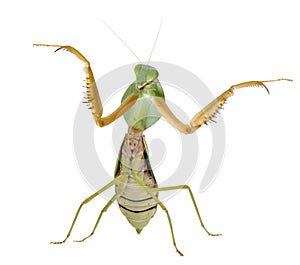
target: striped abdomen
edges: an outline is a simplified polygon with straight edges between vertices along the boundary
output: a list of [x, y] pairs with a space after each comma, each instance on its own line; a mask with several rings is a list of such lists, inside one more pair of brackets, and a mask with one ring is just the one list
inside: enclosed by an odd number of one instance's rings
[[141, 179], [147, 187], [152, 188], [158, 187], [148, 159], [148, 152], [144, 137], [141, 133], [134, 133], [130, 131], [125, 137], [122, 145], [117, 163], [115, 174], [115, 177], [122, 175], [125, 176], [126, 182], [116, 186], [116, 192], [122, 192], [122, 195], [118, 199], [120, 210], [134, 228], [135, 227], [137, 232], [140, 233], [154, 215], [156, 211], [157, 205], [156, 201], [134, 180], [133, 175]]

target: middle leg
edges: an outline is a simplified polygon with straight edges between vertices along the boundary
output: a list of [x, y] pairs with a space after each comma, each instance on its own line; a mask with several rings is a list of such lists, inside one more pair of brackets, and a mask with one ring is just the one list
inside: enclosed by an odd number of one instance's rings
[[153, 192], [167, 191], [174, 190], [179, 190], [184, 189], [189, 191], [189, 194], [196, 212], [200, 223], [203, 228], [207, 233], [210, 236], [220, 236], [223, 234], [213, 234], [208, 231], [203, 222], [197, 205], [195, 199], [191, 190], [189, 186], [187, 185], [180, 185], [176, 186], [164, 187], [154, 188], [150, 190]]
[[104, 212], [108, 211], [107, 210], [115, 200], [116, 200], [121, 196], [123, 192], [118, 192], [120, 193], [115, 194], [110, 200], [103, 208], [100, 213], [97, 220], [91, 233], [86, 237], [80, 240], [74, 240], [74, 242], [82, 242], [84, 241], [93, 235], [97, 227]]

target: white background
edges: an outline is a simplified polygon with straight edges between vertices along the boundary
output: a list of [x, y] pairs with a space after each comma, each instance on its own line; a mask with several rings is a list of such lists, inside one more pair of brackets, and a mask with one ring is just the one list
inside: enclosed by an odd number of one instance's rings
[[[1, 240], [1, 264], [103, 264], [112, 263], [151, 264], [164, 261], [174, 264], [299, 264], [299, 200], [299, 115], [299, 25], [300, 21], [297, 1], [114, 1], [31, 1], [0, 3], [1, 41], [1, 99], [0, 108], [1, 128], [0, 132], [1, 208], [0, 230]], [[51, 49], [32, 47], [33, 43], [71, 44], [76, 47], [91, 61], [95, 75], [99, 76], [119, 66], [136, 61], [132, 55], [98, 19], [104, 19], [143, 60], [147, 60], [162, 16], [166, 18], [152, 59], [176, 64], [188, 69], [200, 77], [216, 96], [235, 83], [254, 79], [261, 80], [283, 77], [294, 78], [294, 83], [283, 82], [269, 85], [271, 95], [258, 88], [238, 91], [222, 113], [226, 126], [226, 152], [222, 168], [215, 183], [203, 194], [198, 193], [202, 172], [199, 168], [190, 184], [194, 192], [206, 225], [211, 232], [223, 233], [223, 237], [210, 239], [200, 227], [188, 196], [184, 191], [165, 203], [172, 217], [178, 246], [185, 256], [181, 257], [174, 252], [165, 215], [161, 209], [139, 236], [119, 212], [118, 207], [114, 204], [104, 217], [94, 237], [82, 244], [73, 243], [72, 239], [79, 239], [89, 233], [105, 200], [99, 197], [83, 210], [69, 242], [61, 246], [50, 245], [49, 241], [63, 239], [79, 203], [93, 192], [78, 172], [72, 148], [72, 131], [75, 112], [82, 96], [80, 87], [84, 78], [81, 63], [67, 53], [53, 54]], [[200, 142], [205, 143], [208, 127], [198, 132]], [[96, 135], [104, 134], [106, 129], [98, 129]], [[112, 172], [115, 161], [113, 156], [110, 162]], [[184, 109], [185, 103], [178, 100]], [[191, 118], [195, 112], [188, 112]]]

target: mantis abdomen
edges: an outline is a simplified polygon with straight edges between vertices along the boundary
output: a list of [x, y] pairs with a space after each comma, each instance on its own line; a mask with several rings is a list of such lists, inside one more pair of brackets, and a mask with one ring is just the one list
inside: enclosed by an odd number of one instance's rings
[[142, 131], [138, 131], [131, 129], [125, 136], [120, 152], [116, 167], [115, 176], [116, 177], [122, 176], [122, 182], [116, 185], [116, 194], [120, 194], [117, 200], [121, 211], [131, 225], [136, 229], [137, 233], [140, 233], [154, 215], [157, 208], [157, 203], [141, 185], [137, 183], [134, 177], [138, 177], [148, 188], [156, 188], [157, 184], [148, 159], [148, 152], [145, 140]]

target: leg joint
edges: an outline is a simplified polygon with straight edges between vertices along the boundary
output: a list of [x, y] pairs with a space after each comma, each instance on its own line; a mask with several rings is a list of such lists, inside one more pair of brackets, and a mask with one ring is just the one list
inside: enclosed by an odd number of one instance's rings
[[186, 189], [191, 192], [191, 190], [189, 186], [187, 185], [183, 185], [182, 188], [185, 189]]

